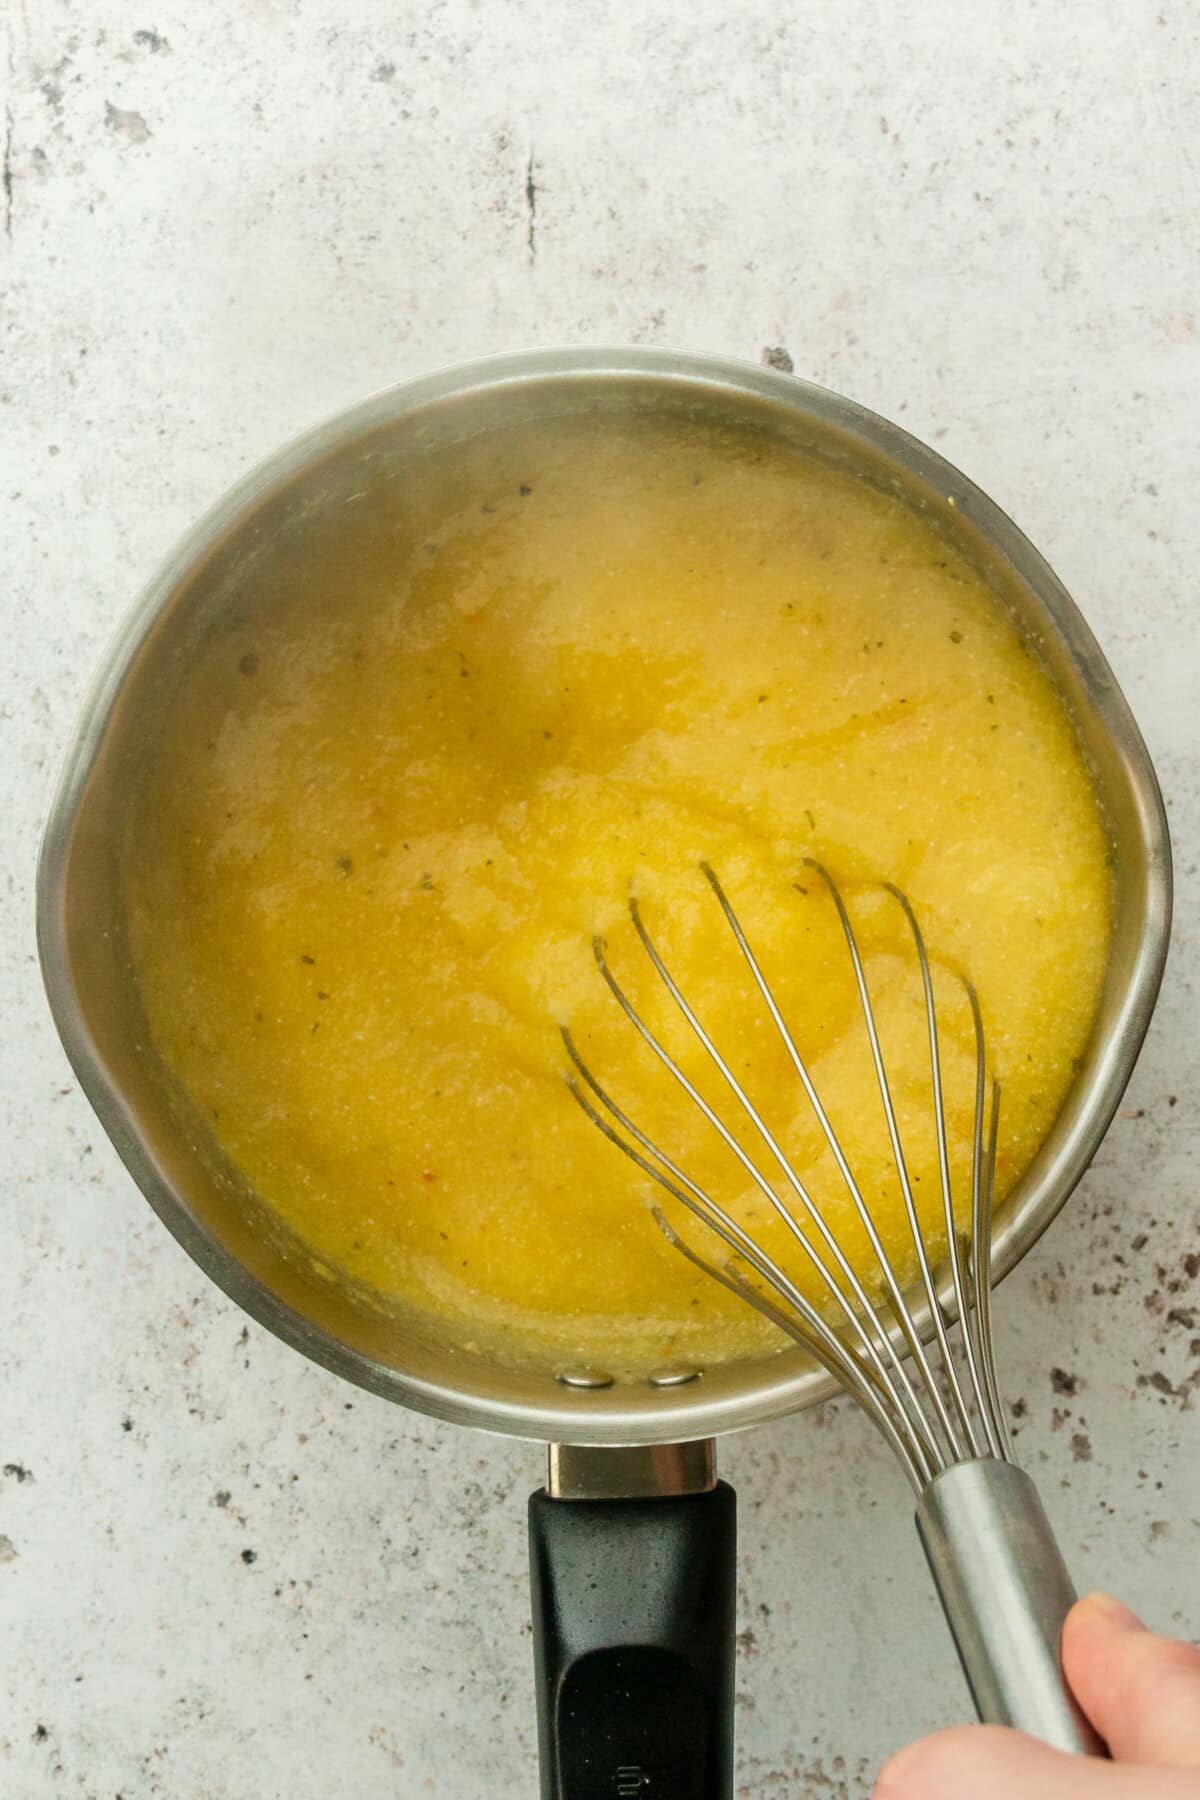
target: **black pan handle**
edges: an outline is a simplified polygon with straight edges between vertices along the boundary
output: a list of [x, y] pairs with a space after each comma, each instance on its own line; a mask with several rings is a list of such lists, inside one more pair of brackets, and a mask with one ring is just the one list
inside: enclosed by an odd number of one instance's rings
[[728, 1800], [732, 1792], [736, 1513], [735, 1491], [720, 1482], [707, 1492], [639, 1499], [561, 1499], [541, 1490], [530, 1497], [529, 1519], [542, 1800]]

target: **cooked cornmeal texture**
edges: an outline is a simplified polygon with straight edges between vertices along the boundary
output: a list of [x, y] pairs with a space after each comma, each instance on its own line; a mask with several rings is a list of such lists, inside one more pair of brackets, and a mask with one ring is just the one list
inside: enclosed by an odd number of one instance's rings
[[[990, 1074], [1002, 1084], [997, 1190], [1002, 1200], [1054, 1122], [1088, 1037], [1106, 962], [1110, 905], [1105, 830], [1077, 738], [1047, 677], [982, 579], [929, 521], [843, 466], [768, 440], [684, 423], [589, 416], [461, 446], [338, 506], [315, 547], [233, 577], [228, 609], [180, 673], [125, 850], [131, 954], [155, 1046], [184, 1094], [295, 1249], [351, 1282], [363, 1302], [495, 1355], [551, 1368], [582, 1360], [632, 1378], [674, 1358], [708, 1364], [776, 1345], [775, 1329], [672, 1249], [649, 1208], [653, 1197], [697, 1249], [725, 1254], [589, 1122], [566, 1085], [562, 1025], [611, 1097], [816, 1293], [811, 1270], [774, 1209], [786, 1183], [649, 966], [628, 916], [631, 893], [662, 957], [866, 1279], [875, 1279], [864, 1231], [700, 865], [714, 867], [756, 951], [890, 1250], [908, 1274], [914, 1257], [844, 937], [815, 858], [842, 886], [863, 952], [918, 1208], [936, 1252], [945, 1246], [922, 994], [909, 925], [884, 880], [908, 894], [927, 940], [937, 991], [955, 1205], [969, 1218], [976, 1045], [962, 977], [979, 991]], [[599, 933], [613, 972], [767, 1178], [765, 1194], [638, 1038], [603, 982], [592, 950]]]

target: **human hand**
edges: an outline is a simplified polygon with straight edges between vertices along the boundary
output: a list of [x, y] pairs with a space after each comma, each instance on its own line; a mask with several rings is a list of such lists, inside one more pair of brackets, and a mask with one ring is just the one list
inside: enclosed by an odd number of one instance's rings
[[1064, 1672], [1078, 1703], [1109, 1748], [1113, 1762], [1069, 1756], [1014, 1730], [986, 1725], [951, 1729], [921, 1740], [890, 1759], [879, 1776], [873, 1800], [1111, 1800], [1200, 1800], [1200, 1649], [1150, 1633], [1127, 1607], [1105, 1595], [1093, 1594], [1073, 1607], [1064, 1626], [1062, 1649]]

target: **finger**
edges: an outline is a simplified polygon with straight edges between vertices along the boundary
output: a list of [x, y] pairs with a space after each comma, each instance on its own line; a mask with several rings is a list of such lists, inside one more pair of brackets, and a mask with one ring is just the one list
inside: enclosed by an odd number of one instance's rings
[[903, 1750], [883, 1767], [872, 1800], [1198, 1800], [1195, 1774], [1177, 1769], [1149, 1769], [1064, 1754], [1012, 1729], [988, 1726], [969, 1726], [936, 1734]]
[[1180, 1768], [1200, 1769], [1200, 1649], [1151, 1633], [1132, 1612], [1108, 1596], [1096, 1594], [1078, 1603], [1067, 1617], [1062, 1646], [1064, 1669], [1073, 1693], [1117, 1761]]
[[1003, 1727], [967, 1726], [939, 1733], [917, 1742], [890, 1759], [881, 1771], [872, 1800], [963, 1800], [1010, 1800], [1015, 1794], [1025, 1800], [1075, 1800], [1058, 1782], [1060, 1754]]

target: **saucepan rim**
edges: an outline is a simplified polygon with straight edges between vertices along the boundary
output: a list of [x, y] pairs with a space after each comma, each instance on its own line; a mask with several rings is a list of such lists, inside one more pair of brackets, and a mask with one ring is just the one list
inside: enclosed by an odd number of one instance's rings
[[1049, 627], [1064, 643], [1125, 774], [1145, 870], [1144, 898], [1129, 978], [1058, 1152], [998, 1220], [993, 1250], [993, 1277], [1000, 1280], [1042, 1236], [1094, 1156], [1132, 1071], [1155, 1003], [1168, 944], [1172, 885], [1168, 825], [1155, 773], [1137, 725], [1084, 618], [1045, 560], [1001, 508], [936, 452], [892, 423], [834, 392], [783, 373], [721, 357], [648, 348], [569, 348], [519, 352], [454, 366], [381, 391], [321, 422], [269, 456], [226, 493], [177, 544], [117, 629], [87, 692], [64, 759], [43, 835], [37, 877], [37, 936], [43, 979], [56, 1025], [81, 1086], [126, 1165], [163, 1222], [204, 1271], [258, 1322], [320, 1364], [373, 1392], [436, 1416], [528, 1438], [581, 1443], [629, 1444], [700, 1438], [753, 1425], [826, 1399], [836, 1388], [831, 1378], [797, 1352], [738, 1365], [743, 1378], [668, 1388], [565, 1389], [547, 1375], [544, 1401], [473, 1391], [467, 1383], [421, 1379], [363, 1355], [290, 1306], [246, 1268], [194, 1213], [156, 1164], [88, 1028], [70, 959], [65, 923], [66, 884], [73, 830], [98, 756], [128, 674], [158, 618], [197, 567], [268, 500], [330, 453], [387, 424], [509, 384], [646, 380], [694, 389], [698, 399], [767, 400], [855, 440], [956, 507], [1030, 592]]

